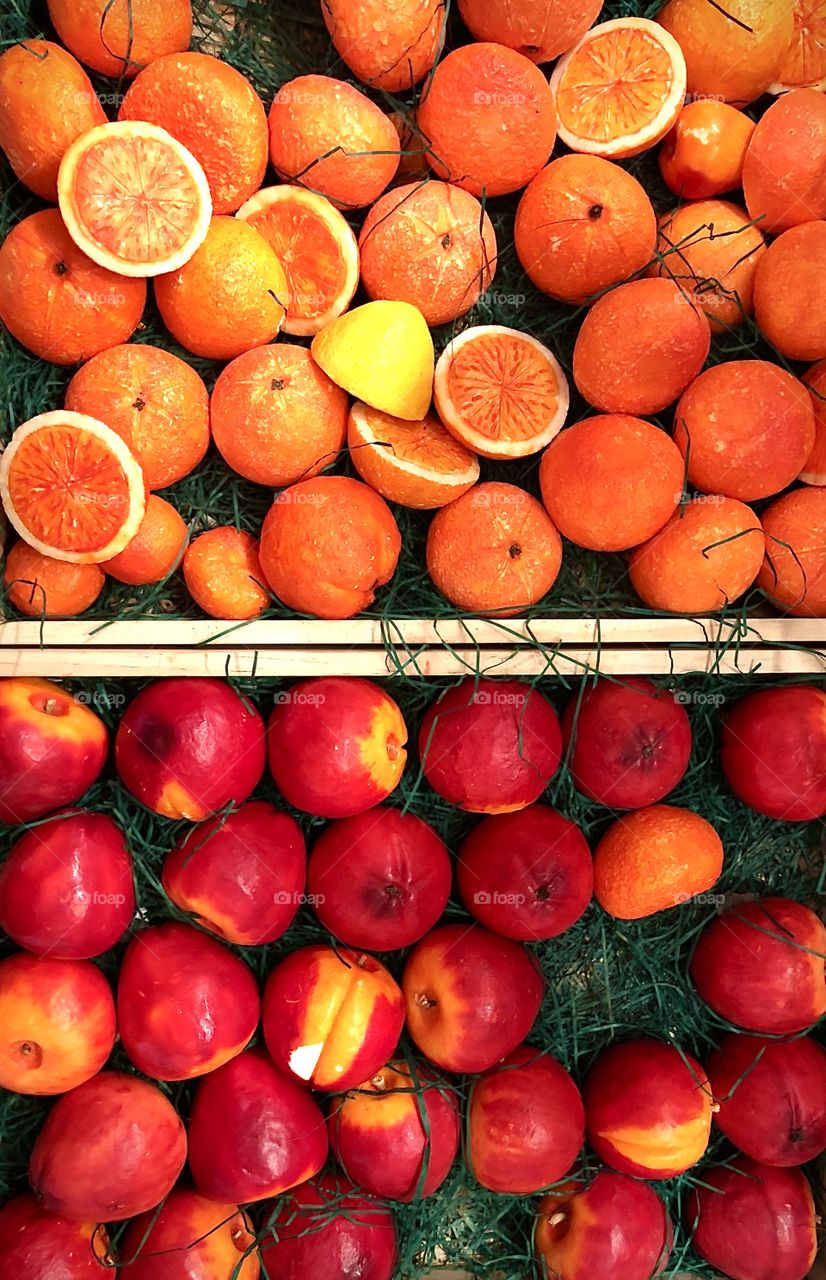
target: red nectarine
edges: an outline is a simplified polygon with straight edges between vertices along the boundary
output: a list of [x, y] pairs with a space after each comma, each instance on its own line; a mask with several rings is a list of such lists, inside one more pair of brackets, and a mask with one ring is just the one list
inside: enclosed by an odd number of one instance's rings
[[826, 692], [811, 685], [792, 685], [758, 690], [742, 698], [725, 717], [722, 731], [721, 766], [734, 793], [746, 804], [767, 816], [788, 821], [806, 821], [826, 816]]
[[11, 1280], [99, 1280], [112, 1275], [111, 1267], [104, 1264], [113, 1260], [105, 1228], [93, 1221], [77, 1222], [48, 1213], [33, 1195], [27, 1194], [13, 1198], [0, 1209], [0, 1275]]
[[283, 1280], [390, 1280], [395, 1272], [397, 1257], [397, 1239], [393, 1215], [385, 1206], [364, 1197], [344, 1179], [326, 1174], [297, 1188], [279, 1204], [261, 1244], [262, 1260], [269, 1276]]
[[260, 1274], [259, 1257], [250, 1221], [237, 1205], [214, 1203], [187, 1189], [175, 1188], [159, 1210], [142, 1215], [130, 1223], [120, 1245], [122, 1261], [118, 1274], [121, 1280], [257, 1280]]

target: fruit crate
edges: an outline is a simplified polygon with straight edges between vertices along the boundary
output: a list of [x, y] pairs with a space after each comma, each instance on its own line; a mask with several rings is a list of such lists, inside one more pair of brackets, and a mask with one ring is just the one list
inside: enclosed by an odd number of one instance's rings
[[[809, 904], [823, 915], [825, 831], [824, 822], [785, 822], [763, 816], [734, 797], [719, 765], [721, 719], [740, 699], [761, 689], [796, 687], [800, 679], [759, 676], [679, 675], [654, 681], [685, 709], [694, 739], [687, 771], [666, 802], [690, 809], [714, 824], [726, 851], [722, 875], [710, 891], [691, 896], [667, 911], [639, 920], [617, 920], [592, 902], [580, 919], [555, 940], [529, 944], [546, 978], [546, 994], [528, 1042], [552, 1052], [580, 1083], [600, 1052], [616, 1041], [645, 1035], [677, 1046], [705, 1064], [712, 1048], [732, 1026], [700, 1001], [687, 972], [700, 933], [721, 911], [755, 896], [783, 895]], [[468, 1276], [494, 1280], [539, 1280], [531, 1252], [537, 1197], [499, 1195], [479, 1187], [463, 1162], [469, 1135], [464, 1128], [460, 1156], [446, 1180], [430, 1198], [394, 1207], [399, 1235], [398, 1280], [463, 1280]], [[192, 824], [160, 817], [141, 805], [125, 787], [111, 758], [81, 805], [111, 816], [124, 831], [134, 860], [138, 926], [193, 918], [170, 902], [161, 883], [161, 868], [169, 850]], [[419, 730], [428, 711], [454, 680], [418, 678], [399, 672], [378, 682], [400, 707], [408, 729], [408, 761], [389, 805], [428, 821], [455, 856], [479, 816], [459, 810], [433, 790], [422, 773], [430, 738]], [[28, 1155], [52, 1100], [7, 1093], [0, 1095], [0, 1202], [25, 1189]], [[705, 1171], [734, 1154], [717, 1130], [701, 1165], [676, 1178], [652, 1184], [664, 1198], [675, 1224], [674, 1248], [663, 1276], [709, 1280], [717, 1274], [695, 1255], [681, 1219], [694, 1187], [703, 1185]], [[577, 791], [566, 758], [539, 799], [578, 824], [592, 848], [618, 815]], [[331, 939], [306, 900], [288, 931], [274, 943], [232, 949], [261, 981], [278, 960], [299, 947]], [[74, 701], [96, 712], [113, 734], [129, 704], [148, 680], [106, 678], [68, 681], [65, 686]], [[312, 684], [299, 690], [288, 681], [258, 677], [229, 683], [265, 716], [294, 700], [311, 704]], [[577, 710], [591, 681], [550, 675], [521, 682], [520, 691], [542, 693], [559, 713], [570, 699]], [[286, 805], [267, 769], [252, 798], [268, 800], [298, 819], [310, 848], [327, 823]], [[197, 1081], [161, 1086], [186, 1119]], [[97, 961], [109, 980], [117, 980], [128, 937]], [[472, 922], [454, 885], [442, 923]], [[804, 1169], [821, 1203], [825, 1202], [826, 1170], [813, 1164]], [[383, 953], [379, 958], [399, 978], [408, 950]], [[256, 1231], [265, 1234], [271, 1204], [250, 1208]], [[0, 830], [0, 854], [5, 855], [21, 833], [19, 827]], [[108, 1065], [135, 1071], [118, 1043]], [[456, 1076], [459, 1097], [466, 1101], [471, 1077]], [[122, 1223], [110, 1231], [115, 1247], [124, 1234]], [[0, 956], [13, 950], [8, 938], [0, 943]], [[415, 1045], [403, 1039], [404, 1054], [415, 1054]], [[826, 1044], [822, 1023], [812, 1034]], [[812, 1280], [822, 1280], [822, 1265], [811, 1272]]]

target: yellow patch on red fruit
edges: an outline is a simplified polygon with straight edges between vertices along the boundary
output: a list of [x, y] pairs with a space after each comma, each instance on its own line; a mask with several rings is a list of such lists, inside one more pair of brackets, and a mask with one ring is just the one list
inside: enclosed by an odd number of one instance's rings
[[101, 720], [88, 706], [76, 701], [70, 692], [49, 680], [38, 678], [4, 680], [0, 689], [0, 704], [29, 723], [39, 722], [40, 730], [51, 738], [86, 746], [92, 741], [106, 742], [106, 730]]
[[155, 811], [163, 816], [175, 819], [183, 818], [195, 822], [200, 822], [209, 816], [210, 810], [203, 805], [198, 803], [185, 787], [177, 779], [173, 779], [164, 785], [154, 806]]
[[359, 757], [374, 784], [382, 791], [389, 794], [396, 786], [403, 772], [406, 760], [407, 729], [399, 708], [389, 699], [384, 699], [376, 705], [371, 715], [368, 733], [360, 740]]
[[379, 1128], [391, 1128], [406, 1121], [410, 1113], [411, 1100], [416, 1107], [414, 1096], [410, 1092], [413, 1083], [409, 1074], [404, 1074], [388, 1066], [360, 1086], [358, 1090], [347, 1095], [347, 1126], [364, 1130]]
[[621, 1157], [638, 1166], [654, 1172], [662, 1172], [688, 1169], [700, 1159], [708, 1146], [711, 1123], [711, 1108], [709, 1095], [702, 1094], [701, 1110], [695, 1118], [684, 1121], [678, 1128], [668, 1124], [644, 1126], [627, 1125], [601, 1132], [600, 1137], [611, 1145]]

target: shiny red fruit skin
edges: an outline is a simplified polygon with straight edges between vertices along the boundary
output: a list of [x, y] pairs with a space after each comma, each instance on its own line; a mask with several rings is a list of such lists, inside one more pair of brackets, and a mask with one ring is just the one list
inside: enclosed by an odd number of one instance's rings
[[761, 689], [742, 698], [725, 717], [723, 723], [720, 762], [730, 787], [742, 802], [770, 817], [790, 821], [807, 821], [826, 816], [826, 692], [811, 685], [795, 685], [784, 687]]
[[101, 1260], [107, 1255], [108, 1243], [105, 1231], [92, 1222], [80, 1223], [48, 1213], [33, 1195], [25, 1194], [8, 1201], [0, 1210], [0, 1275], [10, 1280], [103, 1280], [104, 1276], [112, 1277], [112, 1269]]
[[379, 1202], [366, 1198], [345, 1179], [327, 1174], [296, 1188], [280, 1204], [262, 1245], [262, 1260], [270, 1275], [281, 1280], [392, 1280], [398, 1255], [396, 1230], [392, 1212]]
[[552, 1193], [540, 1202], [535, 1241], [542, 1268], [542, 1280], [636, 1280], [651, 1280], [665, 1270], [671, 1250], [673, 1230], [663, 1202], [649, 1185], [623, 1174], [603, 1169], [587, 1183], [569, 1182], [557, 1193]]

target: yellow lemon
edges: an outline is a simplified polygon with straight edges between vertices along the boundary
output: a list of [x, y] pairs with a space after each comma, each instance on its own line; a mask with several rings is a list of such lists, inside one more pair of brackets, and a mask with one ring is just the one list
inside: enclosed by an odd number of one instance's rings
[[434, 371], [434, 350], [431, 334], [421, 312], [409, 303], [397, 301], [371, 301], [340, 316], [318, 333], [312, 343], [312, 354], [323, 371], [336, 383], [358, 399], [376, 409], [406, 420], [422, 419], [430, 408]]

